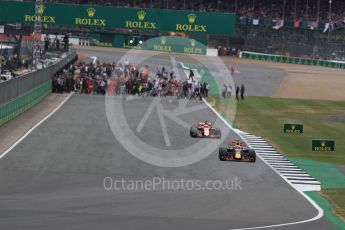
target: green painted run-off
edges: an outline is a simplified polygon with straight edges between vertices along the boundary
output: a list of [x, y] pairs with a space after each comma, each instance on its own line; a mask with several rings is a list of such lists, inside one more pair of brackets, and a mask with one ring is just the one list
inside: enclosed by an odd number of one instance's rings
[[323, 197], [317, 192], [306, 192], [307, 195], [313, 200], [322, 208], [324, 212], [324, 216], [338, 229], [341, 230], [345, 230], [345, 225], [344, 221], [343, 221], [335, 215], [334, 215], [332, 211], [332, 207], [330, 203]]
[[338, 170], [335, 164], [319, 162], [315, 161], [302, 159], [293, 157], [288, 157], [289, 160], [309, 174], [321, 182], [322, 188], [326, 189], [331, 188], [345, 188], [345, 176], [343, 173]]

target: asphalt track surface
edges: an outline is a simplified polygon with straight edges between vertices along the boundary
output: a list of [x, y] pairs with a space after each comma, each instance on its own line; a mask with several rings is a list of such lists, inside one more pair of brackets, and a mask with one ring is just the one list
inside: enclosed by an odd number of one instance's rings
[[245, 84], [244, 85], [246, 88], [246, 96], [274, 96], [275, 92], [281, 83], [285, 74], [285, 70], [274, 68], [267, 68], [262, 66], [256, 65], [249, 65], [239, 64], [235, 66], [238, 69], [239, 73], [233, 75], [234, 80], [237, 85]]
[[[302, 196], [285, 182], [259, 159], [254, 163], [222, 162], [218, 160], [217, 150], [198, 162], [184, 167], [159, 167], [148, 164], [131, 155], [115, 137], [108, 122], [104, 96], [73, 95], [57, 112], [36, 129], [4, 157], [0, 161], [0, 229], [158, 229], [229, 229], [262, 226], [300, 221], [314, 217], [317, 213], [316, 209]], [[165, 190], [161, 187], [151, 191], [140, 189], [130, 191], [126, 190], [105, 189], [103, 182], [106, 177], [129, 180], [150, 180], [157, 177], [169, 180], [186, 180], [199, 181], [203, 187], [208, 180], [231, 181], [239, 181], [240, 186], [232, 189], [206, 190]], [[197, 143], [201, 140], [190, 138], [188, 130], [171, 121], [165, 122], [172, 145], [166, 146], [157, 117], [153, 112], [146, 122], [138, 136], [142, 141], [161, 149], [178, 149]], [[141, 98], [128, 101], [116, 96], [115, 101], [120, 100], [130, 129], [135, 133], [140, 119], [152, 102], [153, 98]], [[201, 119], [215, 120], [216, 116], [211, 110], [205, 107], [198, 111], [192, 111], [179, 117], [188, 123], [193, 124]], [[335, 229], [323, 218], [314, 222], [277, 228], [278, 229]], [[158, 102], [162, 107], [168, 110], [177, 105], [174, 98], [164, 98]], [[209, 140], [214, 146], [225, 146], [227, 139], [235, 139], [236, 135], [230, 132], [225, 141]], [[191, 101], [188, 107], [202, 105], [201, 101]]]

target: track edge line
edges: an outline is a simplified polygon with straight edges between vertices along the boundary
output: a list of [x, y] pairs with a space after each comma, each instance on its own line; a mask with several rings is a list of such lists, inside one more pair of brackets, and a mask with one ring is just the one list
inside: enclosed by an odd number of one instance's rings
[[61, 108], [74, 93], [72, 93], [67, 97], [52, 111], [48, 114], [31, 128], [22, 136], [14, 143], [8, 148], [3, 152], [0, 155], [0, 160], [3, 158], [14, 148], [21, 142], [32, 132], [38, 127], [45, 121], [49, 118]]

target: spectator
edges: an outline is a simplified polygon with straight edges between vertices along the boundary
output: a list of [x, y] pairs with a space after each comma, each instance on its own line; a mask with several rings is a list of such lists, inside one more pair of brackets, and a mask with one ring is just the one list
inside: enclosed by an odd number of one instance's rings
[[56, 49], [59, 50], [60, 48], [60, 39], [58, 35], [56, 37]]
[[50, 39], [48, 35], [46, 35], [44, 39], [44, 42], [45, 52], [47, 52], [49, 48], [50, 43]]
[[245, 88], [243, 84], [241, 86], [241, 99], [244, 100], [244, 96]]
[[225, 100], [227, 96], [227, 90], [228, 92], [227, 87], [227, 86], [225, 83], [223, 86], [222, 95]]
[[69, 48], [69, 37], [66, 33], [63, 39], [64, 43], [64, 50], [68, 50]]
[[194, 73], [192, 69], [190, 67], [189, 80], [191, 79], [193, 82]]
[[231, 90], [232, 92], [232, 87], [230, 83], [227, 88], [227, 98], [231, 99], [231, 92], [232, 94]]
[[240, 100], [239, 99], [238, 95], [240, 90], [239, 86], [236, 86], [236, 100]]

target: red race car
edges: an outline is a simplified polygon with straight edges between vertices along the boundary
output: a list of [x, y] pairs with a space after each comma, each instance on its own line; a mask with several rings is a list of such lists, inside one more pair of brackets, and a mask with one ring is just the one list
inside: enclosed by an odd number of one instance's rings
[[245, 143], [239, 140], [235, 140], [237, 141], [232, 141], [228, 143], [228, 147], [224, 148], [225, 147], [220, 147], [219, 150], [219, 159], [222, 161], [238, 161], [255, 162], [256, 160], [256, 154], [255, 150], [251, 149], [248, 149]]
[[197, 126], [192, 126], [190, 129], [190, 136], [196, 138], [221, 138], [221, 130], [217, 128], [214, 128], [211, 122], [207, 121], [201, 121], [203, 122], [198, 122]]

